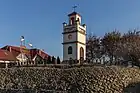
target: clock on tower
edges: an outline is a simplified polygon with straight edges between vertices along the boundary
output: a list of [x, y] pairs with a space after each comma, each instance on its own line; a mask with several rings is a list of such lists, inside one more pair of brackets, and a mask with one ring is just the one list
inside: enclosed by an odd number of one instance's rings
[[72, 35], [70, 33], [68, 36], [69, 41], [70, 40], [72, 39]]

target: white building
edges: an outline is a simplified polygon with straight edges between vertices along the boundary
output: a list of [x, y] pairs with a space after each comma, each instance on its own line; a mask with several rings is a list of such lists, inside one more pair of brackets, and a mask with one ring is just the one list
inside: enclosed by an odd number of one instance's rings
[[76, 12], [72, 12], [72, 13], [68, 15], [69, 19], [69, 23], [68, 24], [64, 22], [63, 25], [63, 44], [62, 42], [63, 46], [63, 60], [69, 60], [71, 58], [75, 60], [75, 59], [78, 60], [81, 58], [87, 59], [86, 58], [86, 26], [84, 23], [82, 26], [81, 21], [81, 15]]

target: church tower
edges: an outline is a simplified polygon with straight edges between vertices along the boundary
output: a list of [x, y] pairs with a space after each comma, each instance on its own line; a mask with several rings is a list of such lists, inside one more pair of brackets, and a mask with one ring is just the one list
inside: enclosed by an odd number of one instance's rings
[[69, 19], [69, 23], [68, 24], [64, 22], [63, 25], [63, 44], [62, 42], [63, 46], [63, 60], [66, 61], [64, 60], [69, 60], [71, 58], [75, 60], [75, 59], [78, 60], [81, 58], [83, 58], [85, 61], [86, 57], [86, 26], [85, 24], [81, 24], [81, 19], [82, 19], [81, 15], [74, 11], [75, 12], [73, 12], [68, 15]]

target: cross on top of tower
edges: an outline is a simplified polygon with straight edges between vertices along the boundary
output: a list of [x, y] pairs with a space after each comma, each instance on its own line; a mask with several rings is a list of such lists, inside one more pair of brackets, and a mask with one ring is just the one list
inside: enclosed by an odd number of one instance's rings
[[77, 6], [73, 6], [74, 11], [75, 13], [75, 9], [77, 8]]
[[73, 8], [73, 12], [67, 15], [70, 16], [75, 15], [79, 15], [80, 17], [80, 14], [79, 14], [75, 11], [77, 7], [76, 5], [71, 8]]

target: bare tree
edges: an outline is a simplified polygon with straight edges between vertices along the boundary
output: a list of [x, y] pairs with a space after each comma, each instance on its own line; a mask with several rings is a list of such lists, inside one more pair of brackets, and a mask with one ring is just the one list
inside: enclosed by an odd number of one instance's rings
[[117, 54], [123, 58], [125, 61], [126, 59], [128, 63], [129, 60], [132, 61], [132, 64], [135, 65], [139, 66], [140, 50], [140, 36], [138, 31], [134, 30], [135, 31], [128, 31], [128, 33], [127, 33], [122, 36], [121, 40], [118, 45], [119, 45], [117, 48]]
[[106, 56], [107, 54], [110, 58], [110, 64], [112, 64], [113, 60], [114, 57], [116, 60], [117, 56], [116, 53], [118, 45], [119, 40], [120, 42], [121, 37], [121, 33], [118, 31], [114, 31], [112, 32], [106, 33], [102, 40], [102, 44], [105, 50]]
[[102, 53], [101, 47], [100, 38], [99, 38], [96, 36], [92, 34], [89, 34], [87, 38], [86, 47], [87, 52], [86, 50], [87, 59], [90, 60], [91, 60], [95, 58], [100, 58], [103, 52]]
[[[124, 60], [119, 62], [121, 63], [119, 64], [128, 64], [128, 61], [132, 61], [132, 64], [135, 65], [139, 66], [140, 68], [140, 60], [139, 62], [140, 56], [140, 31], [132, 30], [134, 31], [129, 31], [126, 33], [122, 35], [121, 34], [119, 31], [113, 31], [105, 34], [103, 38], [101, 39], [97, 38], [97, 36], [90, 34], [89, 35], [87, 38], [87, 46], [86, 44], [87, 50], [87, 59], [92, 60], [90, 59], [99, 58], [104, 54], [107, 55], [110, 57], [110, 64], [112, 64], [112, 63], [114, 59], [114, 58], [118, 60]], [[117, 62], [116, 60], [115, 62]]]

